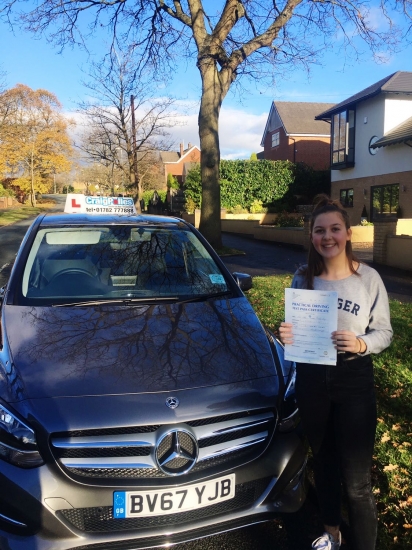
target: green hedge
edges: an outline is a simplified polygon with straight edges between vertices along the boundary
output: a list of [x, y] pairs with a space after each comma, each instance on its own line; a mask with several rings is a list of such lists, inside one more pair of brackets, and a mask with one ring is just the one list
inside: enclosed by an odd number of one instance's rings
[[250, 209], [251, 205], [256, 201], [260, 201], [266, 205], [280, 199], [285, 195], [293, 181], [293, 164], [287, 161], [273, 161], [265, 160], [259, 161], [237, 160], [235, 161], [223, 160], [220, 165], [221, 187], [221, 201], [222, 207], [231, 209], [237, 205]]
[[[258, 202], [275, 212], [294, 211], [297, 204], [311, 204], [314, 196], [320, 193], [330, 194], [330, 170], [317, 171], [303, 163], [292, 163], [288, 161], [252, 160], [222, 160], [220, 166], [220, 178], [221, 206], [229, 210], [238, 209], [246, 209], [250, 212]], [[200, 164], [198, 164], [191, 169], [186, 178], [184, 190], [186, 200], [190, 199], [190, 204], [194, 203], [200, 209], [202, 197]]]
[[[147, 190], [143, 192], [142, 197], [144, 201], [146, 211], [149, 205], [149, 202], [153, 197], [155, 190]], [[157, 192], [159, 196], [163, 203], [164, 204], [166, 203], [167, 193], [167, 191], [163, 190], [157, 190]]]
[[[293, 164], [287, 161], [273, 161], [263, 160], [259, 161], [239, 160], [234, 161], [222, 160], [220, 166], [221, 206], [228, 209], [239, 207], [249, 209], [257, 201], [267, 205], [283, 198], [293, 181]], [[196, 165], [187, 175], [184, 187], [185, 198], [193, 201], [198, 209], [201, 204], [201, 180], [200, 165]]]

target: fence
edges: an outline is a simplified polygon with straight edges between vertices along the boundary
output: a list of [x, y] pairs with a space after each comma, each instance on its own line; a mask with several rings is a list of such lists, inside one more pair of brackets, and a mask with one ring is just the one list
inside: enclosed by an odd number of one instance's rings
[[14, 197], [0, 197], [0, 209], [3, 209], [11, 207], [15, 204], [16, 200], [12, 198]]

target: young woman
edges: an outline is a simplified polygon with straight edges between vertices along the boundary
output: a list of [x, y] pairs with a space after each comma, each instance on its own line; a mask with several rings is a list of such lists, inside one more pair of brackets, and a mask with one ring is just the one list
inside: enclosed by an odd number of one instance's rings
[[[371, 487], [371, 472], [376, 424], [376, 404], [371, 354], [379, 353], [391, 343], [392, 333], [387, 292], [379, 275], [374, 269], [358, 262], [352, 252], [349, 216], [339, 203], [322, 194], [318, 198], [310, 221], [310, 235], [311, 241], [307, 265], [296, 271], [291, 288], [338, 291], [338, 330], [330, 335], [337, 350], [337, 364], [333, 366], [301, 363], [297, 364], [296, 394], [304, 428], [313, 453], [315, 482], [325, 533], [313, 542], [312, 549], [339, 550], [341, 543], [340, 525], [341, 519], [341, 485], [345, 489], [348, 501], [353, 550], [375, 550], [377, 528], [377, 513]], [[279, 329], [281, 341], [285, 344], [293, 343], [292, 324], [283, 322]]]

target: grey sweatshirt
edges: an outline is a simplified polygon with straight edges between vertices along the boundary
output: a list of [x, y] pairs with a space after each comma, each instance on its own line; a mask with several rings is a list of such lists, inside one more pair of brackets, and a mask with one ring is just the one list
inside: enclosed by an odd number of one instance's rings
[[[348, 330], [353, 332], [366, 343], [367, 349], [363, 355], [380, 352], [390, 345], [393, 333], [390, 321], [390, 316], [388, 296], [382, 280], [376, 270], [364, 264], [360, 264], [358, 270], [359, 276], [354, 274], [344, 279], [329, 281], [315, 276], [313, 285], [315, 290], [332, 290], [338, 292], [338, 330]], [[305, 281], [299, 270], [295, 273], [292, 283], [292, 288], [305, 289]]]

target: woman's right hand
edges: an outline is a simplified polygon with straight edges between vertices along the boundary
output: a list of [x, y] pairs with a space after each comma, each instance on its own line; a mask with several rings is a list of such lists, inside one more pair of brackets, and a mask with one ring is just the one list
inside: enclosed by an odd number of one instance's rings
[[293, 325], [290, 323], [283, 322], [280, 324], [279, 331], [279, 336], [281, 341], [284, 345], [287, 344], [292, 344], [293, 342], [293, 336], [292, 329]]

